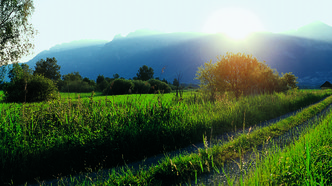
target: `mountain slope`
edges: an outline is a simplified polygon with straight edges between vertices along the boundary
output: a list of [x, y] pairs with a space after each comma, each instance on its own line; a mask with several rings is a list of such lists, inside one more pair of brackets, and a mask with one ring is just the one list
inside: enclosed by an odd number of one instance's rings
[[169, 81], [172, 81], [178, 72], [183, 74], [182, 82], [189, 83], [199, 83], [194, 79], [198, 67], [211, 60], [216, 61], [216, 56], [222, 55], [228, 52], [244, 52], [250, 54], [257, 58], [261, 61], [265, 61], [270, 67], [275, 68], [279, 73], [292, 72], [299, 77], [299, 82], [303, 85], [318, 86], [328, 80], [332, 81], [332, 69], [329, 69], [332, 61], [332, 43], [280, 34], [264, 33], [260, 33], [252, 34], [246, 41], [233, 41], [221, 34], [176, 33], [164, 34], [146, 35], [138, 37], [126, 37], [115, 39], [105, 44], [65, 50], [54, 50], [44, 51], [28, 62], [29, 66], [33, 67], [36, 61], [42, 58], [51, 57], [55, 57], [61, 67], [61, 73], [66, 74], [75, 71], [79, 71], [82, 76], [94, 79], [100, 74], [110, 77], [116, 73], [125, 78], [133, 78], [141, 65], [147, 65], [153, 68], [155, 72], [155, 77], [165, 78]]

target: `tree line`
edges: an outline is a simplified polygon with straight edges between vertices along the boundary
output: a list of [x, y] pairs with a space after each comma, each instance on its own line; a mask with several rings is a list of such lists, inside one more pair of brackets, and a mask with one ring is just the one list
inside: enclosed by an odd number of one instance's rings
[[[2, 77], [4, 77], [8, 70], [8, 76], [11, 82], [4, 82], [4, 78], [0, 79], [0, 84], [4, 92], [4, 100], [8, 102], [32, 102], [48, 100], [56, 97], [57, 91], [66, 92], [75, 92], [79, 93], [96, 91], [103, 92], [104, 95], [114, 95], [135, 93], [136, 94], [159, 93], [170, 93], [173, 85], [168, 82], [165, 79], [161, 80], [158, 78], [154, 79], [154, 70], [150, 67], [144, 65], [140, 67], [136, 75], [133, 79], [125, 79], [118, 74], [114, 74], [112, 78], [99, 75], [95, 81], [85, 77], [84, 78], [77, 72], [73, 72], [61, 76], [60, 71], [61, 67], [57, 64], [57, 60], [53, 56], [53, 58], [42, 59], [37, 62], [34, 70], [30, 69], [28, 65], [23, 63], [21, 64], [15, 63], [6, 71], [3, 65], [2, 68]], [[176, 79], [175, 83], [175, 87], [178, 87], [178, 83]]]

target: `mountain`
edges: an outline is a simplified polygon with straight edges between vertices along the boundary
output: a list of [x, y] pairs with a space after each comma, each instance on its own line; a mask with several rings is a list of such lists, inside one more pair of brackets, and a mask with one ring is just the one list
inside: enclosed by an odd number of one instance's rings
[[294, 30], [288, 31], [283, 33], [285, 34], [300, 37], [308, 38], [311, 39], [315, 39], [323, 41], [331, 42], [332, 40], [332, 27], [320, 21], [315, 21], [296, 30]]
[[78, 71], [83, 77], [87, 77], [91, 79], [96, 79], [99, 74], [109, 77], [116, 73], [125, 78], [133, 78], [141, 65], [146, 65], [153, 68], [155, 73], [155, 77], [165, 78], [169, 81], [173, 81], [177, 73], [182, 73], [183, 77], [181, 81], [185, 83], [199, 83], [194, 79], [198, 67], [211, 60], [216, 61], [218, 55], [223, 55], [227, 52], [244, 52], [252, 55], [261, 61], [265, 61], [271, 68], [275, 68], [280, 73], [292, 72], [299, 77], [300, 86], [317, 87], [326, 81], [332, 81], [332, 69], [330, 69], [332, 58], [332, 43], [315, 39], [311, 39], [282, 34], [264, 33], [257, 33], [250, 35], [245, 41], [233, 41], [224, 35], [220, 34], [184, 33], [159, 33], [157, 34], [139, 35], [139, 37], [126, 37], [116, 38], [111, 41], [104, 44], [56, 50], [54, 48], [40, 53], [34, 58], [27, 63], [32, 68], [38, 60], [48, 57], [55, 57], [61, 67], [61, 74], [66, 74], [71, 72]]
[[53, 46], [55, 47], [50, 48], [50, 51], [54, 52], [57, 51], [61, 51], [74, 49], [87, 47], [94, 46], [98, 46], [106, 44], [109, 41], [103, 40], [90, 40], [86, 39], [88, 40], [81, 40], [73, 41], [68, 43], [64, 43]]

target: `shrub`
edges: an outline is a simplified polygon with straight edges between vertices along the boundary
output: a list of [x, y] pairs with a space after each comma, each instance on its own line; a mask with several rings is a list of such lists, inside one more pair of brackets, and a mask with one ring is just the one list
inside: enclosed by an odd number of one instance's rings
[[9, 83], [4, 87], [4, 100], [7, 102], [34, 102], [45, 101], [56, 98], [56, 93], [57, 89], [53, 81], [41, 75], [32, 75], [34, 76], [30, 76], [26, 81], [24, 78], [17, 78], [16, 80]]
[[151, 79], [147, 82], [149, 82], [151, 86], [149, 93], [170, 93], [172, 89], [171, 88], [169, 85], [164, 82], [161, 81], [156, 79]]
[[94, 86], [90, 85], [86, 82], [81, 80], [77, 80], [75, 81], [64, 81], [63, 85], [61, 89], [61, 92], [75, 92], [79, 93], [90, 92], [94, 91]]
[[106, 95], [118, 95], [131, 93], [133, 88], [134, 88], [134, 83], [132, 81], [123, 79], [117, 79], [113, 81], [112, 81], [106, 89], [104, 89], [103, 94]]
[[146, 81], [138, 80], [133, 80], [134, 87], [132, 91], [132, 93], [139, 94], [145, 94], [149, 93], [149, 91], [151, 87], [150, 83]]

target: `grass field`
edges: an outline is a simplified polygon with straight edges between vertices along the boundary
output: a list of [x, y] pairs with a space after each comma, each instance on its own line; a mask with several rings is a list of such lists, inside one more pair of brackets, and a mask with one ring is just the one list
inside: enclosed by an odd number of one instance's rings
[[43, 179], [86, 171], [98, 170], [98, 168], [116, 166], [128, 162], [141, 159], [151, 155], [179, 148], [202, 140], [202, 135], [219, 134], [243, 127], [244, 119], [247, 127], [262, 121], [276, 117], [318, 101], [332, 94], [330, 91], [291, 91], [285, 94], [279, 93], [268, 95], [253, 96], [237, 100], [221, 97], [217, 102], [208, 102], [201, 93], [186, 92], [182, 99], [175, 98], [174, 94], [144, 95], [102, 96], [98, 93], [92, 96], [88, 94], [76, 94], [60, 93], [58, 100], [48, 102], [27, 104], [17, 104], [1, 103], [0, 108], [0, 132], [1, 137], [0, 142], [1, 171], [0, 180], [4, 183], [20, 183], [37, 178]]

